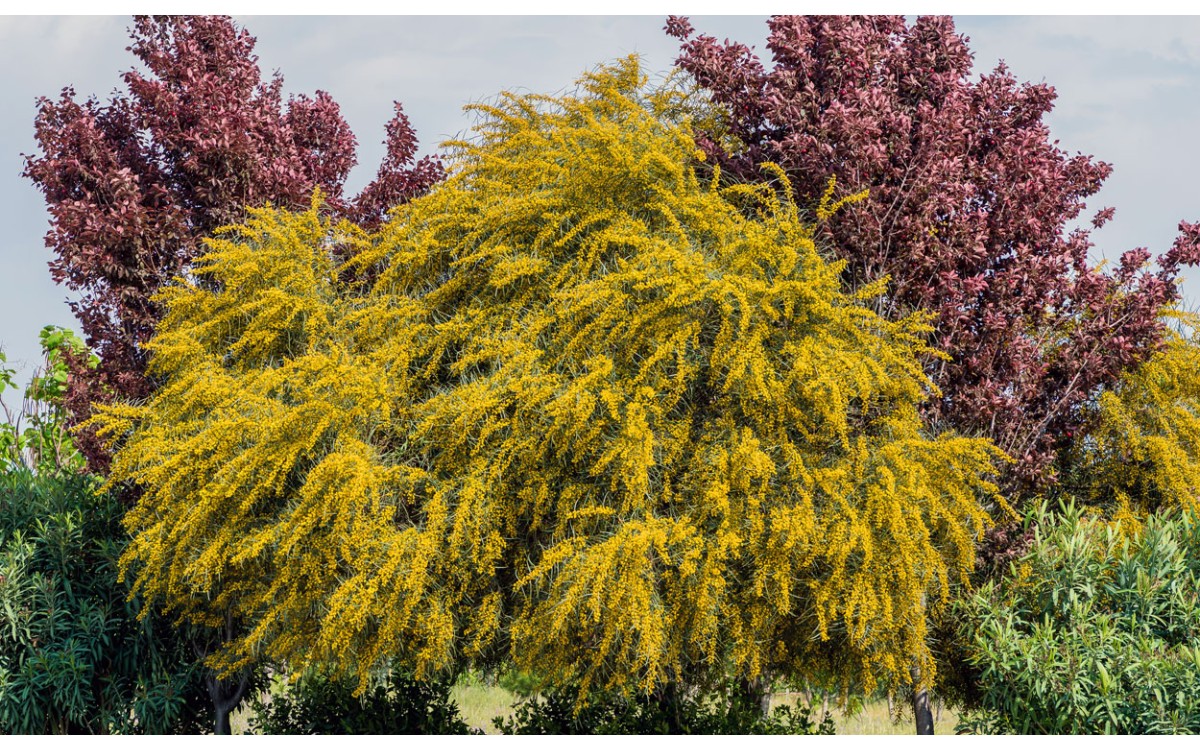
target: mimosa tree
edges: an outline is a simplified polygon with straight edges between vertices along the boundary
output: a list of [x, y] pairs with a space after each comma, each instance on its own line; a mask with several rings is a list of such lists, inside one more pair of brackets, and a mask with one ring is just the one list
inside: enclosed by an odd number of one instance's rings
[[[122, 562], [137, 591], [186, 618], [215, 625], [229, 611], [251, 626], [218, 660], [232, 669], [260, 654], [290, 664], [336, 663], [367, 680], [371, 667], [395, 656], [423, 675], [506, 648], [519, 666], [591, 689], [648, 690], [716, 670], [750, 679], [766, 671], [796, 674], [833, 664], [847, 680], [906, 679], [914, 663], [931, 673], [925, 621], [974, 564], [974, 545], [999, 500], [986, 477], [1001, 454], [987, 440], [927, 431], [918, 408], [934, 392], [922, 369], [928, 325], [921, 315], [884, 319], [870, 307], [886, 280], [846, 293], [840, 271], [814, 244], [814, 227], [841, 208], [831, 185], [814, 216], [802, 215], [781, 170], [763, 164], [771, 183], [729, 186], [699, 177], [690, 103], [672, 88], [649, 90], [634, 60], [585, 76], [577, 92], [558, 98], [506, 95], [480, 112], [476, 136], [451, 153], [449, 180], [397, 210], [376, 233], [328, 218], [318, 198], [305, 214], [265, 208], [210, 242], [193, 273], [159, 295], [165, 315], [151, 344], [151, 371], [164, 385], [146, 403], [106, 409], [96, 421], [118, 445], [112, 480], [136, 482], [145, 490], [126, 522], [134, 538]], [[330, 250], [353, 247], [349, 262]]]

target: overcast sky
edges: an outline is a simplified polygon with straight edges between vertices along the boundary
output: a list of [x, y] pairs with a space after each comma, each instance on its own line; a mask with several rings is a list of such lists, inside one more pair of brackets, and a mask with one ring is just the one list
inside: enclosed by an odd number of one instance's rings
[[[471, 125], [461, 106], [507, 89], [555, 93], [569, 87], [582, 71], [632, 52], [642, 54], [647, 70], [666, 72], [673, 62], [678, 46], [662, 32], [662, 16], [586, 17], [323, 17], [246, 17], [237, 19], [258, 39], [259, 62], [266, 75], [281, 70], [288, 93], [330, 92], [359, 140], [359, 165], [350, 177], [347, 193], [353, 194], [372, 177], [383, 152], [383, 128], [394, 100], [402, 101], [427, 152]], [[1019, 80], [1051, 83], [1059, 96], [1049, 120], [1053, 136], [1068, 153], [1082, 152], [1114, 164], [1114, 172], [1090, 208], [1116, 207], [1116, 219], [1094, 235], [1096, 257], [1116, 258], [1125, 250], [1143, 245], [1157, 254], [1171, 246], [1180, 219], [1200, 220], [1200, 198], [1193, 179], [1200, 174], [1200, 18], [956, 17], [957, 29], [969, 37], [977, 76], [1004, 58]], [[5, 233], [0, 245], [0, 347], [24, 372], [38, 360], [37, 332], [45, 323], [77, 327], [66, 304], [67, 291], [50, 281], [43, 238], [49, 222], [39, 193], [21, 174], [24, 154], [35, 152], [32, 130], [36, 96], [53, 96], [71, 84], [81, 98], [94, 94], [105, 99], [121, 84], [119, 74], [133, 66], [125, 17], [0, 17], [0, 92], [0, 205]], [[767, 29], [763, 17], [692, 17], [697, 31], [763, 48]], [[1189, 307], [1200, 301], [1200, 271], [1192, 271], [1184, 289]]]

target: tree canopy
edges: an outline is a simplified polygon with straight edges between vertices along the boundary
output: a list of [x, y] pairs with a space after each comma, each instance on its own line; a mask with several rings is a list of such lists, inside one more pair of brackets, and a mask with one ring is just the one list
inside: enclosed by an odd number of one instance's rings
[[1076, 449], [1078, 455], [1071, 461], [1074, 470], [1063, 488], [1076, 494], [1082, 501], [1128, 518], [1130, 522], [1155, 511], [1181, 508], [1195, 513], [1200, 507], [1200, 374], [1196, 367], [1198, 352], [1197, 324], [1200, 320], [1195, 315], [1176, 312], [1169, 313], [1177, 327], [1168, 331], [1166, 347], [1098, 396], [1089, 414], [1094, 426]]
[[[261, 654], [299, 668], [326, 661], [361, 673], [393, 655], [423, 674], [508, 646], [516, 663], [562, 682], [638, 691], [719, 665], [748, 677], [837, 659], [863, 679], [907, 673], [914, 660], [931, 672], [925, 616], [969, 570], [996, 488], [984, 478], [1001, 454], [987, 440], [927, 432], [917, 410], [932, 389], [920, 366], [928, 326], [919, 314], [887, 321], [868, 305], [884, 284], [846, 292], [839, 264], [821, 257], [813, 228], [846, 203], [826, 197], [811, 220], [799, 212], [781, 170], [764, 164], [776, 183], [728, 186], [700, 178], [688, 102], [671, 87], [649, 90], [634, 58], [584, 77], [577, 92], [558, 98], [505, 94], [480, 112], [474, 139], [455, 146], [448, 180], [400, 209], [375, 233], [329, 218], [317, 197], [310, 211], [254, 210], [251, 222], [227, 229], [159, 299], [166, 313], [151, 344], [151, 371], [164, 385], [147, 402], [106, 408], [96, 420], [119, 445], [111, 479], [136, 482], [145, 492], [125, 522], [134, 536], [123, 561], [137, 591], [200, 623], [233, 612], [252, 626], [221, 658], [227, 667]], [[347, 262], [332, 247], [353, 248]]]

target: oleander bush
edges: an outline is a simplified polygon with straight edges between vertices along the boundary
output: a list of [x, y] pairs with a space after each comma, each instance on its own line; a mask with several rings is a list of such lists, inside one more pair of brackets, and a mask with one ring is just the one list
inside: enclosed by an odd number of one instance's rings
[[129, 588], [118, 580], [116, 561], [125, 542], [120, 523], [123, 509], [111, 494], [98, 492], [96, 479], [76, 474], [34, 473], [25, 467], [0, 472], [0, 732], [8, 734], [59, 733], [196, 733], [206, 726], [209, 704], [197, 660], [175, 629], [154, 615], [139, 621], [140, 601], [128, 599]]
[[1011, 574], [983, 586], [965, 606], [968, 659], [978, 671], [979, 707], [965, 713], [959, 731], [1034, 734], [1102, 733], [1192, 733], [1200, 730], [1200, 522], [1189, 512], [1159, 513], [1141, 524], [1132, 521], [1106, 522], [1071, 506], [1060, 517], [1041, 512], [1034, 518], [1035, 540], [1029, 552], [1013, 564]]

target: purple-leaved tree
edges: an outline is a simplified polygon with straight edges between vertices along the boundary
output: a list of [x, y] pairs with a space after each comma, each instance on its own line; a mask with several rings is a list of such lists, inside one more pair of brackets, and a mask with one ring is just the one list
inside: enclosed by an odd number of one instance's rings
[[[951, 360], [929, 360], [928, 369], [942, 396], [927, 403], [926, 415], [935, 427], [988, 436], [1017, 461], [1003, 483], [1017, 501], [1023, 492], [1053, 483], [1056, 451], [1084, 427], [1082, 405], [1160, 347], [1164, 330], [1159, 312], [1179, 298], [1179, 269], [1200, 260], [1200, 226], [1183, 222], [1176, 243], [1152, 264], [1146, 248], [1130, 250], [1107, 272], [1089, 264], [1089, 232], [1066, 230], [1111, 171], [1109, 164], [1060, 150], [1042, 120], [1056, 97], [1051, 85], [1018, 83], [1004, 65], [972, 81], [971, 53], [949, 18], [923, 17], [910, 24], [901, 16], [777, 16], [769, 20], [769, 68], [744, 45], [696, 34], [686, 18], [671, 16], [665, 31], [683, 42], [678, 62], [728, 113], [728, 133], [700, 133], [699, 144], [723, 170], [746, 180], [770, 178], [757, 165], [768, 160], [784, 167], [801, 201], [816, 202], [832, 175], [845, 195], [869, 188], [869, 199], [848, 206], [825, 224], [828, 247], [847, 262], [844, 278], [854, 286], [888, 276], [888, 293], [877, 302], [888, 317], [923, 309], [934, 313], [935, 343]], [[1098, 228], [1114, 214], [1105, 208], [1091, 222]]]
[[[145, 374], [146, 354], [143, 347], [152, 335], [161, 310], [151, 297], [165, 284], [188, 269], [205, 236], [218, 226], [242, 221], [245, 207], [269, 202], [286, 207], [304, 208], [319, 187], [331, 210], [369, 227], [378, 223], [388, 209], [422, 193], [442, 177], [442, 164], [434, 157], [416, 158], [416, 135], [398, 103], [394, 119], [387, 124], [387, 153], [374, 181], [353, 200], [342, 195], [344, 182], [355, 161], [356, 140], [334, 100], [325, 92], [283, 100], [281, 75], [263, 81], [254, 51], [255, 39], [226, 17], [191, 16], [135, 18], [130, 49], [149, 73], [130, 70], [122, 76], [128, 92], [103, 103], [92, 97], [81, 103], [69, 87], [55, 100], [40, 98], [35, 125], [39, 154], [27, 156], [24, 174], [44, 193], [52, 221], [45, 241], [56, 255], [49, 265], [55, 280], [81, 295], [73, 307], [88, 345], [100, 356], [95, 370], [74, 362], [66, 402], [75, 423], [89, 418], [94, 403], [146, 397], [155, 387]], [[86, 432], [76, 438], [93, 471], [105, 472], [109, 456], [94, 436]]]

